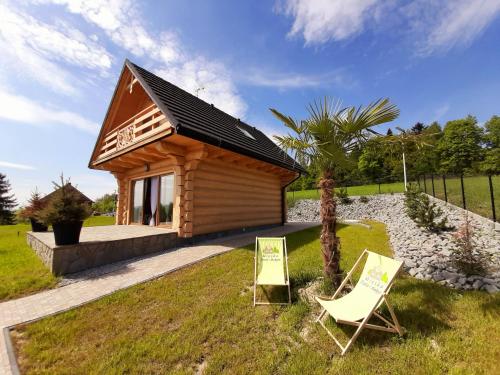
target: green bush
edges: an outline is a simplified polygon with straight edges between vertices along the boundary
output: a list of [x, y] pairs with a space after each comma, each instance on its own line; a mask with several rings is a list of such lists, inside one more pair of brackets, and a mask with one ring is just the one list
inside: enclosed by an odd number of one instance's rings
[[335, 191], [335, 194], [342, 204], [350, 204], [353, 202], [351, 198], [348, 196], [347, 189], [344, 187], [340, 187], [339, 189]]
[[369, 202], [369, 198], [368, 198], [365, 196], [360, 196], [359, 199], [360, 202], [363, 203], [367, 203]]
[[72, 189], [68, 179], [65, 181], [63, 176], [61, 176], [61, 184], [54, 183], [55, 192], [48, 203], [47, 206], [36, 214], [36, 219], [41, 222], [47, 225], [51, 225], [59, 223], [68, 222], [82, 221], [90, 216], [91, 210], [89, 205], [80, 201], [79, 197], [74, 189]]
[[413, 184], [409, 184], [406, 192], [405, 193], [405, 202], [407, 214], [412, 220], [416, 222], [418, 226], [423, 227], [432, 232], [438, 232], [451, 229], [451, 228], [447, 226], [447, 217], [442, 217], [443, 212], [437, 205], [436, 203], [431, 203], [429, 196], [422, 192], [418, 187]]

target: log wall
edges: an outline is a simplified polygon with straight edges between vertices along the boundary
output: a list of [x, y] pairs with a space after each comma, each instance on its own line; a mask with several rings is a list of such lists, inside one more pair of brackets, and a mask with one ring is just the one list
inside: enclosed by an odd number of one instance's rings
[[220, 160], [204, 159], [199, 162], [198, 168], [194, 170], [191, 178], [193, 195], [192, 234], [196, 235], [247, 227], [281, 223], [281, 183], [279, 177], [270, 173], [243, 167]]

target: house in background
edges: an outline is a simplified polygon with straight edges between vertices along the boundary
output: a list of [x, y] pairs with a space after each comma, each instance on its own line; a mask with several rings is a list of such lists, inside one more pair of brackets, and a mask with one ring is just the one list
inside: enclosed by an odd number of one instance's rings
[[105, 118], [89, 163], [89, 168], [109, 171], [117, 178], [118, 194], [116, 225], [145, 225], [169, 228], [177, 232], [178, 237], [187, 238], [199, 235], [281, 224], [286, 220], [285, 188], [305, 171], [302, 167], [259, 130], [239, 120], [140, 67], [126, 60]]
[[[65, 191], [73, 193], [78, 197], [78, 202], [87, 204], [90, 207], [94, 202], [75, 187], [69, 182], [64, 186], [66, 190]], [[48, 203], [57, 191], [58, 191], [62, 188], [60, 188], [44, 196], [41, 200], [44, 203]]]

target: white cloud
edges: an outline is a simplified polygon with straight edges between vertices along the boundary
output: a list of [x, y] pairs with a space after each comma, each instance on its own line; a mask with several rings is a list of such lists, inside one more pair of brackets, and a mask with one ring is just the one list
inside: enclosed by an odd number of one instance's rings
[[23, 170], [34, 170], [35, 168], [34, 166], [28, 165], [15, 163], [4, 161], [0, 161], [0, 167], [16, 169]]
[[134, 55], [152, 60], [152, 65], [155, 71], [173, 83], [194, 94], [196, 89], [203, 87], [205, 88], [199, 93], [201, 98], [237, 117], [244, 117], [247, 107], [245, 103], [238, 93], [235, 85], [229, 72], [222, 63], [191, 53], [183, 46], [176, 33], [169, 31], [163, 31], [157, 36], [148, 31], [142, 22], [144, 18], [134, 1], [128, 0], [59, 0], [38, 0], [39, 3], [50, 3], [64, 5], [69, 12], [80, 15], [88, 22], [102, 29], [114, 43], [129, 51]]
[[356, 84], [346, 73], [343, 69], [338, 69], [332, 72], [324, 74], [315, 74], [307, 75], [303, 74], [287, 73], [257, 71], [254, 71], [242, 77], [243, 81], [256, 86], [271, 87], [281, 89], [286, 89], [315, 87], [319, 87], [333, 84], [341, 86], [352, 86]]
[[441, 52], [445, 52], [457, 46], [467, 46], [471, 44], [500, 13], [500, 0], [455, 0], [447, 3], [446, 6], [436, 9], [437, 19], [433, 28], [422, 44], [421, 53], [427, 55], [437, 51]]
[[391, 33], [409, 34], [412, 46], [416, 48], [419, 55], [426, 56], [434, 53], [445, 52], [456, 47], [462, 47], [470, 45], [500, 13], [500, 0], [414, 0], [407, 2], [397, 2], [390, 0], [283, 0], [282, 6], [278, 7], [277, 11], [293, 18], [293, 23], [289, 32], [290, 36], [302, 35], [307, 44], [321, 44], [331, 41], [342, 41], [356, 36], [364, 31], [368, 26], [373, 29], [382, 28], [396, 21], [395, 28], [391, 29]]
[[55, 25], [46, 24], [6, 4], [0, 4], [0, 47], [3, 53], [3, 62], [24, 78], [28, 77], [58, 92], [69, 94], [75, 94], [75, 79], [58, 63], [63, 62], [75, 66], [86, 68], [91, 70], [98, 69], [103, 75], [111, 66], [111, 56], [104, 48], [86, 36], [78, 30], [69, 26], [63, 22], [59, 22]]
[[289, 35], [293, 36], [301, 33], [307, 44], [324, 43], [331, 40], [340, 41], [353, 36], [361, 32], [364, 28], [366, 20], [373, 16], [372, 8], [376, 5], [377, 0], [360, 0], [356, 1], [334, 0], [287, 0], [281, 11], [290, 16], [294, 16], [294, 22], [290, 31]]
[[137, 56], [142, 56], [146, 55], [152, 57], [165, 63], [169, 63], [178, 60], [181, 54], [179, 42], [175, 34], [168, 32], [164, 32], [160, 34], [159, 39], [152, 36], [141, 23], [141, 15], [134, 1], [125, 0], [39, 0], [39, 2], [48, 3], [52, 3], [66, 6], [69, 12], [80, 15], [88, 22], [95, 25], [103, 30], [110, 38], [113, 42]]
[[76, 128], [94, 134], [98, 133], [99, 125], [86, 119], [80, 115], [76, 113], [52, 107], [46, 103], [40, 103], [23, 96], [12, 94], [0, 88], [0, 118], [22, 123], [38, 126], [56, 124]]
[[200, 98], [237, 117], [243, 117], [247, 109], [247, 105], [238, 94], [236, 88], [223, 64], [208, 61], [200, 57], [193, 60], [188, 61], [182, 64], [174, 65], [155, 71], [158, 75], [167, 80], [192, 93], [196, 93], [196, 89], [200, 89], [197, 94]]

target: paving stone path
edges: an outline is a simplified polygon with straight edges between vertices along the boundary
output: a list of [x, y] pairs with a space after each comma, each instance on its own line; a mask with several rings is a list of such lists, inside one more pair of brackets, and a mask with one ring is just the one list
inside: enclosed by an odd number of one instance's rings
[[89, 278], [60, 287], [18, 299], [0, 303], [0, 363], [0, 374], [13, 374], [15, 370], [11, 361], [7, 347], [6, 331], [4, 328], [35, 320], [67, 310], [92, 301], [122, 289], [153, 279], [203, 260], [249, 244], [254, 242], [256, 236], [281, 236], [318, 225], [318, 223], [290, 223], [283, 226], [204, 242], [194, 246], [184, 247], [126, 263], [121, 267], [105, 274]]

